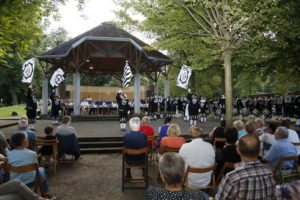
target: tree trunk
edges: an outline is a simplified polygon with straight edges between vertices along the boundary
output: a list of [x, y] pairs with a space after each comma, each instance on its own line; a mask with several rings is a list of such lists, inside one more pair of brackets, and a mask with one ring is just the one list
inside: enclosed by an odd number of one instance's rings
[[221, 70], [221, 92], [220, 90], [221, 94], [225, 94], [225, 74], [224, 70]]
[[11, 86], [13, 85], [10, 85], [10, 91], [12, 98], [12, 103], [13, 105], [17, 105], [18, 104], [18, 100], [15, 89]]
[[225, 78], [225, 86], [226, 108], [226, 127], [231, 127], [232, 125], [232, 79], [231, 66], [232, 52], [231, 50], [227, 50], [222, 54], [224, 62]]

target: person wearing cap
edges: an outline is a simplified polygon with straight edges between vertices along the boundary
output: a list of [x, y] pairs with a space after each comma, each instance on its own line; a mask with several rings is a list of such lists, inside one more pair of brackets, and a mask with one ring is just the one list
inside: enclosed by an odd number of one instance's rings
[[53, 120], [52, 123], [54, 124], [58, 124], [59, 118], [59, 113], [61, 110], [61, 102], [59, 96], [57, 95], [52, 94], [50, 97], [51, 101], [51, 115]]
[[130, 112], [129, 100], [128, 100], [126, 95], [121, 91], [123, 90], [119, 90], [117, 94], [116, 99], [118, 106], [119, 112], [120, 126], [120, 130], [122, 131], [126, 131], [126, 125], [127, 123], [126, 118], [128, 117], [128, 113]]
[[37, 107], [37, 100], [35, 94], [36, 93], [32, 90], [32, 86], [30, 86], [27, 91], [26, 100], [26, 114], [28, 118], [28, 122], [29, 124], [28, 128], [30, 129], [34, 129], [34, 126], [36, 122], [36, 118], [37, 112], [36, 113]]

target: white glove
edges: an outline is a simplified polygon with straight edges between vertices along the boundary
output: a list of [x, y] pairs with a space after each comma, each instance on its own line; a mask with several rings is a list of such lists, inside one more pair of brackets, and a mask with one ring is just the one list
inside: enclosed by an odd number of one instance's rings
[[129, 116], [130, 112], [130, 111], [127, 112]]

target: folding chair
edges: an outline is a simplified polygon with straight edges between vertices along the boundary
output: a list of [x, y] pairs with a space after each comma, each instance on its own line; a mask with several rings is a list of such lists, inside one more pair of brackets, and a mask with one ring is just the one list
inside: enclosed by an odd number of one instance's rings
[[218, 164], [215, 164], [210, 167], [206, 168], [193, 168], [189, 166], [187, 168], [185, 173], [183, 182], [182, 187], [182, 188], [186, 190], [190, 190], [192, 189], [188, 187], [188, 174], [191, 173], [198, 173], [198, 174], [202, 173], [206, 173], [211, 171], [212, 172], [211, 177], [211, 182], [208, 186], [201, 188], [197, 188], [203, 190], [207, 190], [214, 189], [216, 187], [216, 183], [215, 178], [214, 171], [217, 165]]
[[[281, 157], [280, 161], [278, 162], [276, 166], [273, 170], [273, 174], [275, 181], [276, 179], [278, 180], [279, 178], [280, 183], [284, 183], [284, 181], [286, 178], [295, 177], [299, 177], [299, 174], [297, 170], [298, 156], [297, 154], [297, 156], [293, 156]], [[294, 161], [294, 163], [293, 167], [288, 170], [291, 170], [290, 173], [286, 174], [283, 174], [282, 171], [283, 170], [281, 167], [282, 163], [286, 162], [287, 161]]]
[[173, 152], [178, 153], [180, 149], [181, 148], [173, 148], [165, 146], [162, 146], [161, 144], [161, 152], [160, 150], [161, 155], [164, 153], [169, 152]]
[[26, 165], [24, 166], [20, 166], [16, 167], [11, 165], [6, 165], [4, 169], [10, 172], [19, 173], [24, 173], [28, 172], [35, 171], [36, 173], [35, 181], [34, 192], [37, 193], [39, 187], [40, 192], [42, 197], [45, 197], [45, 193], [43, 187], [39, 172], [38, 164], [37, 163], [33, 163], [33, 164]]
[[226, 140], [225, 138], [219, 138], [215, 137], [214, 139], [213, 146], [216, 152], [217, 149], [216, 146], [217, 143], [221, 143], [225, 144]]
[[[123, 154], [122, 159], [122, 192], [124, 192], [124, 189], [138, 189], [147, 188], [148, 186], [148, 147], [144, 147], [146, 148], [139, 149], [135, 149], [123, 148], [122, 150]], [[126, 169], [128, 169], [129, 168], [144, 168], [144, 178], [134, 179], [132, 179], [132, 178], [128, 180], [125, 176]], [[144, 163], [140, 164], [128, 164], [126, 161], [126, 155], [141, 155], [139, 154], [144, 154], [145, 156]], [[137, 182], [144, 181], [145, 183], [145, 187], [125, 187], [125, 183], [126, 181], [129, 182]]]
[[225, 171], [227, 174], [229, 171], [233, 171], [231, 170], [235, 168], [234, 167], [235, 163], [229, 162], [225, 162], [222, 168], [218, 177], [217, 182], [220, 183], [221, 181], [221, 180], [225, 174], [224, 175]]
[[49, 140], [45, 140], [44, 137], [38, 137], [37, 144], [38, 146], [51, 147], [52, 147], [52, 153], [48, 155], [43, 155], [42, 152], [39, 152], [38, 157], [41, 162], [43, 161], [43, 158], [45, 158], [45, 165], [46, 165], [48, 161], [49, 163], [51, 162], [51, 158], [53, 158], [54, 174], [56, 174], [56, 169], [59, 163], [58, 162], [58, 145], [59, 141], [56, 139]]

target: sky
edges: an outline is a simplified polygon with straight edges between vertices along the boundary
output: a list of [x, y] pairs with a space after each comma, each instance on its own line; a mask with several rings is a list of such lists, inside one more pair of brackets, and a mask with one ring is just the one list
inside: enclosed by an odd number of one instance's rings
[[[60, 21], [51, 21], [51, 25], [48, 31], [52, 29], [56, 29], [58, 27], [62, 27], [67, 30], [71, 38], [75, 37], [80, 34], [91, 29], [100, 24], [104, 22], [111, 21], [116, 19], [116, 14], [112, 11], [117, 10], [118, 6], [114, 4], [113, 0], [87, 0], [83, 10], [79, 11], [76, 6], [76, 0], [70, 0], [64, 5], [59, 6], [59, 12], [61, 16]], [[135, 32], [130, 34], [132, 34], [145, 41], [149, 43], [151, 41], [142, 35], [144, 34], [137, 32]]]

